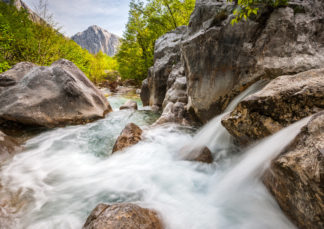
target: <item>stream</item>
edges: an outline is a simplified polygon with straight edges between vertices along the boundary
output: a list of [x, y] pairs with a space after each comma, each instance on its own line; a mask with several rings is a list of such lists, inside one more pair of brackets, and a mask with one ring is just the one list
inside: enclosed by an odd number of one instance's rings
[[[167, 124], [159, 126], [150, 126], [161, 115], [142, 106], [139, 98], [133, 95], [139, 105], [139, 111], [124, 110], [119, 111], [118, 107], [131, 97], [123, 95], [114, 95], [107, 97], [114, 111], [108, 114], [105, 118], [89, 124], [54, 129], [42, 133], [26, 142], [24, 152], [17, 155], [1, 167], [0, 175], [1, 179], [0, 200], [1, 206], [0, 221], [3, 228], [44, 229], [80, 229], [89, 214], [98, 203], [132, 202], [144, 207], [155, 209], [160, 215], [167, 229], [229, 229], [233, 228], [252, 229], [269, 228], [278, 229], [295, 228], [284, 215], [275, 201], [263, 185], [260, 179], [269, 162], [297, 135], [300, 128], [307, 120], [303, 120], [291, 126], [247, 149], [235, 149], [230, 136], [220, 124], [222, 115], [215, 118], [199, 130], [174, 124]], [[144, 130], [143, 140], [139, 143], [111, 156], [112, 147], [121, 131], [128, 122], [134, 122]], [[207, 145], [214, 154], [215, 160], [214, 164], [206, 164], [181, 160], [178, 156], [182, 147], [194, 147], [198, 145]], [[225, 114], [235, 107], [238, 102], [249, 94], [260, 88], [258, 83], [243, 93], [230, 105]]]

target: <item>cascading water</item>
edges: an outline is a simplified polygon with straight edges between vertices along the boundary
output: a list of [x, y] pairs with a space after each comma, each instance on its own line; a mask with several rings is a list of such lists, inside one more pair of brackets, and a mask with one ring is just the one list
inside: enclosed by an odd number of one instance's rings
[[[13, 216], [5, 228], [27, 228], [34, 229], [41, 228], [58, 229], [81, 228], [91, 210], [99, 203], [133, 202], [145, 207], [152, 208], [159, 212], [167, 228], [187, 229], [232, 228], [295, 228], [281, 212], [278, 206], [259, 180], [265, 165], [299, 132], [302, 122], [283, 130], [243, 153], [242, 158], [224, 153], [230, 162], [223, 166], [178, 160], [178, 152], [184, 146], [203, 140], [202, 133], [212, 133], [207, 136], [213, 146], [221, 144], [223, 140], [213, 133], [224, 130], [211, 122], [199, 132], [198, 136], [192, 136], [191, 131], [174, 124], [145, 128], [155, 121], [157, 115], [149, 111], [113, 111], [106, 118], [87, 125], [59, 128], [43, 133], [27, 142], [25, 146], [26, 150], [3, 165], [1, 170], [0, 215], [0, 222], [5, 222], [6, 217]], [[134, 122], [145, 129], [143, 142], [110, 156], [113, 143], [127, 122]], [[117, 98], [110, 98], [115, 108], [119, 102]]]

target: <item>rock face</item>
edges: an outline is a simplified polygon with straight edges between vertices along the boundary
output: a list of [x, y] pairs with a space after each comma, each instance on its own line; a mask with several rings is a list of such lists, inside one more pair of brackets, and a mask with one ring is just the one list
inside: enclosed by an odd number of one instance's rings
[[156, 212], [152, 210], [140, 207], [134, 204], [128, 203], [122, 203], [120, 204], [109, 205], [103, 204], [99, 204], [91, 213], [83, 227], [83, 229], [145, 229], [162, 229], [163, 226]]
[[307, 228], [317, 229], [324, 228], [324, 143], [324, 110], [322, 112], [315, 114], [309, 123], [304, 127], [299, 135], [295, 139], [271, 164], [271, 166], [264, 176], [264, 182], [275, 198], [283, 210], [292, 220], [300, 228], [306, 229]]
[[1, 163], [4, 159], [5, 160], [15, 153], [21, 150], [21, 148], [17, 142], [12, 138], [0, 131], [0, 161]]
[[[95, 120], [104, 117], [104, 115], [112, 110], [107, 100], [103, 95], [87, 78], [72, 62], [63, 59], [54, 63], [49, 67], [38, 67], [28, 64], [19, 64], [12, 69], [2, 75], [15, 75], [11, 73], [18, 73], [14, 78], [16, 83], [8, 86], [3, 89], [0, 95], [0, 125], [15, 124], [27, 125], [32, 126], [50, 127], [62, 126], [72, 124], [79, 124]], [[21, 66], [23, 70], [17, 71]], [[22, 77], [21, 71], [25, 75]]]
[[82, 47], [86, 49], [91, 53], [95, 54], [101, 51], [106, 54], [110, 56], [114, 56], [120, 43], [120, 37], [105, 30], [99, 27], [100, 26], [92, 25], [94, 26], [90, 26], [86, 31], [80, 32], [71, 37], [71, 39], [75, 41], [77, 43]]
[[324, 69], [316, 69], [293, 75], [281, 76], [273, 80], [264, 88], [260, 91], [251, 95], [239, 103], [233, 112], [223, 118], [222, 123], [231, 134], [242, 143], [247, 143], [265, 137], [274, 133], [294, 122], [317, 112], [324, 108]]
[[[307, 70], [320, 68], [324, 66], [324, 2], [320, 0], [311, 0], [301, 1], [297, 0], [289, 1], [288, 6], [274, 9], [266, 8], [260, 10], [260, 14], [246, 22], [241, 22], [233, 26], [229, 23], [233, 17], [232, 12], [235, 6], [225, 0], [197, 0], [195, 9], [191, 17], [188, 28], [182, 28], [163, 36], [157, 41], [154, 66], [150, 69], [146, 84], [148, 89], [142, 93], [149, 91], [149, 105], [157, 105], [161, 108], [168, 89], [167, 84], [174, 63], [178, 63], [183, 67], [186, 78], [188, 103], [185, 108], [202, 122], [206, 122], [216, 115], [222, 113], [233, 98], [250, 85], [260, 79], [273, 79], [279, 76], [296, 74]], [[168, 50], [172, 50], [173, 55], [170, 55]]]
[[120, 135], [117, 139], [113, 148], [112, 153], [119, 151], [127, 147], [137, 144], [141, 139], [142, 131], [137, 125], [133, 123], [130, 123], [126, 125], [126, 126], [123, 130]]
[[120, 110], [126, 109], [130, 109], [137, 110], [138, 108], [137, 102], [132, 100], [129, 100], [125, 102], [120, 108]]

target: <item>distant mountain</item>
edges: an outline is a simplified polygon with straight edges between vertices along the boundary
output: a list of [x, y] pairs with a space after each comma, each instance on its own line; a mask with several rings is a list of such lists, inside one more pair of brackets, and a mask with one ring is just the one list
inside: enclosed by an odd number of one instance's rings
[[[17, 8], [17, 9], [21, 10], [19, 9], [25, 9], [29, 14], [30, 18], [33, 22], [37, 23], [41, 21], [42, 21], [41, 17], [38, 16], [34, 11], [30, 9], [26, 3], [21, 0], [15, 0], [14, 3], [14, 4]], [[10, 2], [10, 0], [1, 0], [4, 2], [9, 4]]]
[[92, 25], [94, 26], [90, 26], [86, 31], [80, 32], [71, 37], [71, 39], [75, 41], [77, 43], [82, 47], [86, 49], [91, 53], [95, 54], [99, 52], [100, 50], [110, 56], [114, 56], [120, 43], [120, 37], [105, 30], [99, 27], [100, 26]]

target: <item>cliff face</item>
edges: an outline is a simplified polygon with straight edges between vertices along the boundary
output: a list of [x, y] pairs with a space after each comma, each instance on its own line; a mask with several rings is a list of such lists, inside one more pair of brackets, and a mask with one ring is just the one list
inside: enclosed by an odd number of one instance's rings
[[82, 32], [78, 33], [71, 37], [71, 39], [72, 39], [82, 47], [86, 49], [91, 53], [95, 54], [101, 51], [106, 54], [110, 56], [114, 56], [116, 53], [120, 42], [120, 38], [118, 36], [111, 33], [95, 25], [91, 26], [86, 30]]
[[[171, 77], [171, 68], [184, 68], [184, 73], [186, 77], [188, 102], [186, 109], [197, 117], [200, 121], [204, 123], [223, 111], [234, 97], [254, 82], [262, 78], [272, 79], [282, 75], [290, 75], [324, 66], [324, 2], [319, 0], [291, 1], [288, 6], [275, 9], [268, 8], [262, 9], [258, 17], [251, 19], [247, 22], [241, 22], [233, 26], [229, 23], [233, 17], [232, 12], [235, 6], [224, 1], [210, 0], [197, 0], [195, 9], [191, 17], [189, 25], [180, 35], [178, 30], [169, 33], [160, 38], [156, 43], [155, 63], [149, 74], [147, 81], [149, 90], [149, 104], [162, 106], [167, 89], [171, 87], [168, 82]], [[159, 42], [168, 38], [170, 44], [174, 44], [171, 38], [176, 36], [178, 37], [178, 59], [172, 60], [167, 48], [160, 49], [168, 42]], [[161, 67], [160, 60], [167, 64]], [[160, 53], [165, 50], [164, 55]], [[173, 61], [173, 65], [168, 64]], [[163, 73], [163, 77], [159, 76]]]

